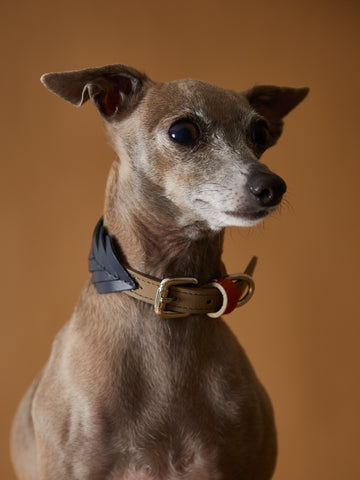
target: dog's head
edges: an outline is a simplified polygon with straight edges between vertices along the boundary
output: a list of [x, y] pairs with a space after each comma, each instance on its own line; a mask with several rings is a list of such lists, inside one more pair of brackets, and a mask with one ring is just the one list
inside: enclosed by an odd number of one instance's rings
[[275, 209], [280, 203], [286, 188], [285, 182], [258, 160], [265, 150], [276, 143], [282, 131], [284, 116], [305, 98], [309, 89], [268, 86], [256, 86], [250, 90], [239, 93], [196, 80], [182, 80], [166, 83], [156, 83], [132, 68], [121, 65], [111, 65], [106, 67], [69, 72], [45, 74], [41, 80], [49, 89], [79, 107], [90, 97], [105, 120], [105, 124], [120, 161], [122, 175], [130, 177], [135, 191], [142, 190], [152, 208], [165, 209], [177, 216], [179, 227], [200, 222], [215, 230], [231, 225], [246, 226], [254, 225]]

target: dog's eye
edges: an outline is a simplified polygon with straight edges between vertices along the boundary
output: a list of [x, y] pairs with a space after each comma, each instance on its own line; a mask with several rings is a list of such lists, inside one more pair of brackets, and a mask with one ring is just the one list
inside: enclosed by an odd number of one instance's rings
[[259, 120], [253, 125], [251, 134], [253, 143], [259, 148], [261, 149], [265, 149], [268, 147], [270, 140], [270, 133], [267, 125], [265, 121], [261, 120]]
[[176, 122], [170, 127], [169, 132], [170, 137], [176, 142], [180, 144], [189, 146], [194, 144], [198, 140], [200, 133], [198, 126], [190, 120], [181, 120]]

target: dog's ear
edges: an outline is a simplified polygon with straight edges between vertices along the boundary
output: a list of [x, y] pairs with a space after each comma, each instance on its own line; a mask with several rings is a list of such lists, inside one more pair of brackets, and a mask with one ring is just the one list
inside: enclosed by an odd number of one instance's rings
[[243, 92], [252, 107], [262, 116], [267, 120], [268, 125], [271, 137], [271, 144], [274, 144], [282, 133], [283, 123], [282, 118], [285, 116], [303, 100], [309, 92], [309, 88], [299, 88], [279, 87], [267, 85], [258, 85], [247, 91]]
[[110, 65], [104, 67], [87, 69], [83, 70], [44, 74], [41, 78], [41, 82], [51, 91], [78, 107], [91, 98], [94, 103], [102, 115], [108, 120], [125, 111], [136, 103], [145, 81], [148, 80], [146, 76], [132, 68], [124, 65]]

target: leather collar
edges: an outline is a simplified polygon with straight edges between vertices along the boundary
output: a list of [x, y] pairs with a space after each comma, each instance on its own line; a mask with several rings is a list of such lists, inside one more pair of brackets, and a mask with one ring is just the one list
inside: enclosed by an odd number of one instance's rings
[[101, 218], [94, 231], [91, 249], [89, 257], [89, 270], [92, 274], [92, 280], [99, 294], [123, 292], [142, 301], [153, 305], [156, 313], [160, 316], [168, 318], [177, 317], [183, 317], [193, 314], [206, 314], [211, 317], [215, 318], [231, 312], [237, 307], [247, 303], [253, 295], [254, 289], [254, 283], [252, 276], [258, 258], [253, 257], [246, 268], [244, 273], [231, 275], [215, 280], [208, 285], [198, 286], [197, 279], [188, 277], [170, 278], [160, 280], [133, 270], [127, 266], [123, 266], [116, 255], [113, 242], [103, 224], [103, 218]]

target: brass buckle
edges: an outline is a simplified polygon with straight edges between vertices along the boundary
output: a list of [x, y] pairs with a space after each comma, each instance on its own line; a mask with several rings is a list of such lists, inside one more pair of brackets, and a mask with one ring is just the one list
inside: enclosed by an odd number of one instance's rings
[[180, 277], [178, 278], [168, 278], [161, 281], [156, 296], [154, 304], [155, 313], [160, 316], [164, 318], [174, 318], [185, 317], [189, 315], [189, 313], [183, 313], [170, 311], [165, 309], [167, 304], [171, 302], [175, 298], [171, 297], [168, 297], [169, 290], [171, 286], [180, 285], [194, 284], [194, 285], [198, 284], [198, 280], [196, 278], [186, 277]]
[[[231, 274], [224, 277], [225, 278], [236, 281], [241, 280], [245, 285], [240, 291], [240, 296], [235, 308], [237, 308], [245, 304], [250, 300], [254, 293], [255, 285], [253, 278], [249, 275], [241, 273], [242, 274]], [[227, 308], [228, 303], [228, 299], [226, 291], [219, 283], [214, 282], [209, 285], [215, 287], [221, 292], [223, 298], [223, 302], [221, 307], [218, 311], [211, 313], [207, 313], [208, 316], [212, 318], [217, 318], [224, 314]]]

